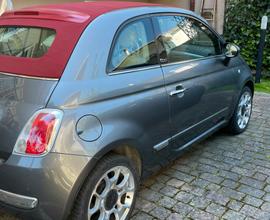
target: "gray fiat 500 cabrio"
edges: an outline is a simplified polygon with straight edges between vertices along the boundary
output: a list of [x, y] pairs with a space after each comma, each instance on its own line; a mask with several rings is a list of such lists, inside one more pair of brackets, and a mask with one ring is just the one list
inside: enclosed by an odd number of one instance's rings
[[168, 7], [138, 3], [116, 2], [86, 2], [57, 5], [37, 6], [5, 13], [0, 19], [0, 203], [6, 210], [18, 212], [29, 219], [50, 219], [57, 220], [70, 218], [79, 220], [128, 219], [133, 209], [140, 180], [146, 177], [178, 156], [182, 150], [210, 135], [221, 128], [226, 127], [231, 133], [239, 134], [247, 128], [251, 114], [254, 86], [250, 70], [239, 54], [239, 49], [236, 45], [227, 43], [200, 17], [189, 11]]

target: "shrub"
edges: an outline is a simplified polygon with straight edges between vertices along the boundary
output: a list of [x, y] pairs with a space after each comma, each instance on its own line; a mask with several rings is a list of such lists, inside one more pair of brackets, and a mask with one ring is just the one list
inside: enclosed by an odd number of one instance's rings
[[[259, 41], [260, 31], [260, 27], [261, 19], [263, 15], [267, 15], [270, 21], [270, 0], [227, 0], [226, 6], [224, 35], [225, 39], [229, 42], [233, 42], [240, 46], [241, 50], [241, 54], [247, 62], [252, 69], [256, 69], [257, 50]], [[268, 22], [268, 27], [265, 47], [264, 52], [263, 66], [263, 70], [269, 74], [270, 70], [270, 22]]]

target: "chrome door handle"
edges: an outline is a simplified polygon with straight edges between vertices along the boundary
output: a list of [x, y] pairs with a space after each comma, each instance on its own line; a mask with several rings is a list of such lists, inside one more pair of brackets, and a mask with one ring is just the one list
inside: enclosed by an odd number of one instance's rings
[[183, 89], [175, 90], [170, 92], [170, 96], [172, 96], [180, 94], [185, 92], [186, 90], [184, 87]]

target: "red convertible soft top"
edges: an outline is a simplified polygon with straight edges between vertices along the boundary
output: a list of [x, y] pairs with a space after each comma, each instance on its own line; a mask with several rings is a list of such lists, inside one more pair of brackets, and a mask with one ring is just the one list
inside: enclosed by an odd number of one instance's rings
[[35, 27], [53, 29], [57, 33], [54, 41], [47, 53], [40, 57], [36, 58], [17, 57], [15, 56], [0, 55], [0, 72], [34, 77], [51, 78], [60, 78], [71, 55], [74, 48], [82, 33], [89, 23], [99, 16], [110, 11], [133, 7], [154, 6], [151, 4], [128, 2], [118, 2], [109, 1], [105, 2], [85, 2], [77, 3], [57, 4], [31, 7], [16, 11], [7, 12], [0, 16], [0, 27]]

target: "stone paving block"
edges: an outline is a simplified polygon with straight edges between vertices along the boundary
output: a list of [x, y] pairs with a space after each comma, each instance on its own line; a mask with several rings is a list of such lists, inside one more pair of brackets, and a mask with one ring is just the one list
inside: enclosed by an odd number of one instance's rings
[[232, 210], [228, 210], [223, 216], [223, 219], [230, 220], [243, 220], [245, 219], [245, 215], [244, 215]]
[[214, 202], [225, 206], [230, 200], [229, 198], [219, 193], [215, 192], [209, 192], [209, 195], [208, 193], [207, 198], [213, 201]]
[[209, 181], [203, 179], [197, 178], [199, 179], [195, 179], [191, 184], [191, 185], [201, 187], [199, 188], [204, 188], [208, 186], [210, 183]]
[[151, 211], [150, 214], [156, 218], [161, 220], [165, 220], [171, 213], [171, 211], [162, 207], [157, 207]]
[[166, 186], [159, 191], [160, 193], [166, 196], [173, 197], [174, 197], [177, 192], [179, 192], [179, 190], [171, 186], [167, 186], [169, 185]]
[[184, 173], [180, 172], [176, 170], [172, 171], [168, 171], [168, 175], [182, 181], [189, 183], [193, 180], [195, 179], [195, 177]]
[[233, 167], [231, 171], [235, 173], [239, 174], [243, 176], [247, 176], [249, 177], [255, 174], [255, 171], [253, 170], [249, 170], [244, 168], [238, 167]]
[[243, 201], [245, 203], [251, 205], [255, 207], [260, 207], [262, 205], [263, 201], [263, 200], [257, 198], [247, 195]]
[[138, 197], [135, 208], [139, 210], [143, 211], [147, 213], [154, 209], [156, 206], [155, 204], [149, 201], [139, 198]]
[[206, 172], [214, 174], [217, 174], [219, 170], [219, 169], [216, 168], [216, 167], [205, 164], [200, 164], [197, 169], [200, 171]]
[[133, 218], [132, 216], [131, 220], [151, 220], [155, 219], [151, 216], [145, 213], [141, 212], [137, 213]]
[[186, 183], [175, 178], [168, 180], [168, 182], [166, 184], [170, 186], [172, 186], [176, 188], [179, 188], [185, 184]]
[[270, 203], [269, 202], [265, 202], [267, 203], [264, 203], [261, 207], [262, 210], [270, 213]]
[[220, 185], [213, 183], [209, 183], [211, 184], [207, 185], [205, 189], [209, 191], [214, 191], [214, 192], [218, 191], [221, 187]]
[[167, 182], [170, 178], [171, 177], [161, 174], [156, 177], [156, 182], [163, 183]]
[[139, 194], [140, 196], [146, 200], [148, 200], [152, 202], [156, 202], [162, 198], [162, 195], [159, 193], [152, 190], [146, 189], [142, 191]]
[[187, 216], [190, 212], [194, 211], [194, 208], [191, 206], [187, 204], [181, 203], [183, 202], [178, 202], [173, 208], [172, 210], [179, 214], [181, 214], [183, 216]]
[[206, 209], [206, 211], [216, 216], [220, 217], [225, 213], [226, 209], [225, 207], [214, 203], [211, 203]]
[[175, 197], [175, 199], [181, 202], [185, 203], [189, 203], [194, 197], [194, 196], [193, 194], [181, 191], [181, 192], [178, 193]]
[[211, 214], [204, 211], [198, 210], [194, 210], [196, 211], [190, 212], [188, 217], [192, 218], [190, 219], [206, 220], [218, 220], [218, 217], [215, 216]]
[[185, 173], [190, 173], [192, 169], [188, 166], [180, 164], [176, 164], [171, 168], [173, 168], [178, 171]]
[[245, 196], [245, 194], [232, 189], [225, 187], [223, 187], [217, 192], [225, 196], [233, 199], [240, 200]]
[[242, 214], [252, 217], [256, 219], [265, 220], [269, 220], [270, 218], [270, 214], [269, 212], [265, 212], [259, 209], [249, 205], [244, 205], [240, 211]]
[[269, 192], [270, 192], [270, 185], [267, 185], [264, 189], [264, 191]]
[[220, 184], [224, 179], [225, 178], [219, 177], [219, 176], [208, 173], [204, 173], [200, 176], [203, 180], [204, 179], [208, 181], [216, 184]]
[[166, 207], [164, 208], [171, 209], [177, 202], [177, 200], [171, 198], [166, 196], [165, 196], [160, 200], [159, 199], [158, 204], [162, 207]]
[[270, 202], [270, 193], [269, 193], [265, 194], [265, 195], [262, 199], [265, 201]]
[[167, 219], [168, 220], [180, 220], [185, 219], [183, 218], [185, 217], [180, 214], [176, 213], [172, 213]]
[[221, 185], [232, 189], [236, 189], [239, 185], [239, 182], [235, 182], [235, 181], [229, 179], [225, 179], [221, 184]]
[[193, 207], [199, 209], [204, 209], [210, 204], [211, 200], [203, 197], [194, 197], [189, 204]]
[[261, 166], [257, 166], [256, 171], [257, 169], [257, 172], [264, 174], [268, 176], [270, 176], [270, 169], [268, 168], [267, 168]]
[[239, 181], [237, 180], [241, 177], [240, 176], [239, 174], [224, 170], [220, 170], [218, 173], [218, 175], [227, 179], [232, 179], [230, 180]]
[[253, 177], [253, 178], [258, 180], [261, 181], [265, 181], [267, 179], [267, 175], [266, 175], [256, 172]]
[[150, 189], [154, 191], [158, 191], [164, 187], [165, 185], [166, 184], [159, 182], [157, 182], [153, 184], [150, 186]]
[[239, 182], [254, 188], [257, 189], [263, 189], [265, 186], [266, 185], [265, 182], [259, 181], [252, 178], [246, 177], [242, 177], [239, 181]]
[[193, 186], [188, 184], [184, 184], [181, 189], [181, 190], [192, 194], [198, 196], [203, 196], [206, 192], [206, 190], [202, 188], [196, 187], [198, 186]]
[[264, 197], [262, 196], [266, 193], [264, 191], [253, 188], [246, 185], [241, 185], [238, 189], [239, 191], [255, 197], [258, 198]]

